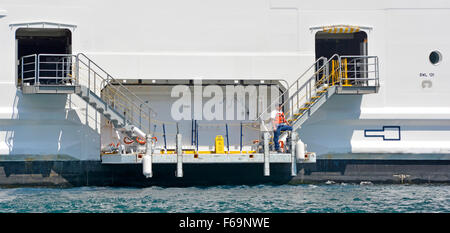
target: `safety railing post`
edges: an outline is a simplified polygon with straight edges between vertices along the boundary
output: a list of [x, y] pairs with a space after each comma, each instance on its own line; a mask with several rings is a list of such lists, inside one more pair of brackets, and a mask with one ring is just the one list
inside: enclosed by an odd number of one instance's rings
[[195, 140], [196, 146], [196, 150], [197, 152], [199, 148], [198, 135], [199, 135], [198, 132], [198, 123], [196, 119], [195, 122]]
[[325, 60], [325, 76], [327, 84], [328, 87], [329, 85], [329, 64], [326, 58]]
[[87, 95], [89, 98], [90, 94], [90, 88], [91, 90], [90, 85], [90, 72], [91, 74], [90, 65], [90, 60], [88, 60], [88, 86]]
[[381, 85], [379, 83], [379, 64], [378, 57], [375, 57], [376, 65], [375, 64], [376, 69], [376, 73], [375, 71], [376, 77], [376, 83], [375, 81], [376, 86], [377, 86]]
[[76, 58], [75, 73], [75, 82], [78, 86], [79, 84], [79, 57], [77, 54]]
[[163, 128], [163, 132], [164, 146], [164, 147], [167, 152], [167, 148], [166, 135], [165, 124], [164, 123], [162, 124]]
[[338, 61], [339, 65], [338, 68], [339, 70], [338, 75], [339, 81], [339, 85], [342, 86], [342, 79], [341, 74], [342, 76], [342, 67], [341, 63], [342, 65], [341, 59], [342, 58], [338, 57]]
[[59, 61], [57, 60], [55, 63], [55, 83], [59, 82], [58, 81], [58, 70], [59, 66], [57, 65], [59, 65]]
[[242, 154], [243, 146], [243, 125], [241, 120], [240, 125], [240, 150]]
[[194, 119], [191, 119], [191, 143], [192, 147], [194, 145], [195, 131]]
[[94, 71], [94, 78], [93, 76], [94, 80], [94, 93], [97, 94], [96, 91], [96, 74]]
[[292, 118], [294, 110], [294, 100], [292, 97], [290, 101], [291, 105], [289, 111], [289, 116], [287, 117]]
[[230, 152], [229, 138], [228, 129], [228, 124], [225, 124], [226, 128], [226, 132], [227, 144], [228, 152]]
[[148, 129], [150, 133], [151, 130], [151, 112], [149, 108], [148, 117]]
[[40, 62], [39, 56], [35, 55], [35, 63], [36, 61], [35, 66], [35, 85], [39, 85], [39, 60]]
[[308, 79], [309, 92], [308, 101], [310, 101], [312, 96], [312, 88], [311, 81], [313, 79], [310, 79], [309, 81]]
[[[300, 99], [299, 100], [300, 97], [298, 91], [296, 95], [297, 96], [297, 100], [296, 103], [297, 101], [296, 105], [296, 109], [300, 108], [299, 107], [299, 103]], [[299, 90], [299, 82], [297, 79], [296, 86], [296, 90]]]
[[24, 64], [23, 66], [24, 62], [24, 58], [22, 56], [21, 61], [21, 82], [20, 84], [23, 88], [24, 80]]

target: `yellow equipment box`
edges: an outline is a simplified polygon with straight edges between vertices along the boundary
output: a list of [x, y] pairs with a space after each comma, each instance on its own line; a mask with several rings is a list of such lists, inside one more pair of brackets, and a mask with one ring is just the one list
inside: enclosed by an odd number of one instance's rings
[[223, 136], [219, 135], [217, 135], [215, 139], [215, 153], [216, 153], [220, 154], [225, 153], [224, 148], [224, 141]]

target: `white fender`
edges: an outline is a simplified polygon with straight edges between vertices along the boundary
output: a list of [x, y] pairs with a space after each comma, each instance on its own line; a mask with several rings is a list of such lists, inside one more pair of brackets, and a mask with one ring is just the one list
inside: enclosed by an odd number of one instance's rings
[[[151, 143], [147, 143], [146, 146], [146, 150], [145, 155], [144, 155], [142, 160], [143, 170], [143, 175], [147, 178], [152, 177], [152, 148]], [[149, 134], [147, 135], [146, 136], [146, 141], [151, 140], [151, 135]]]
[[147, 178], [152, 177], [152, 156], [150, 155], [144, 155], [142, 160], [143, 170], [143, 175]]
[[306, 154], [305, 148], [305, 144], [299, 139], [296, 144], [296, 154], [297, 160], [304, 160], [305, 158], [305, 152]]

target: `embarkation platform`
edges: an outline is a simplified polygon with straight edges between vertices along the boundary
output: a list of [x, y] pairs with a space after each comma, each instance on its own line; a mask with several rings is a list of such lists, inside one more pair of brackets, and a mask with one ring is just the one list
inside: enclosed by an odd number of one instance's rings
[[[230, 150], [228, 123], [219, 123], [226, 128], [227, 149], [225, 150], [225, 139], [217, 134], [213, 151], [199, 149], [198, 141], [199, 135], [197, 120], [192, 120], [192, 144], [183, 143], [178, 123], [161, 121], [163, 133], [164, 148], [156, 148], [157, 137], [152, 137], [156, 132], [151, 127], [155, 110], [148, 105], [149, 101], [144, 101], [126, 86], [126, 80], [118, 81], [83, 53], [75, 55], [71, 54], [38, 54], [28, 55], [21, 58], [20, 88], [24, 94], [75, 94], [105, 117], [113, 135], [111, 144], [101, 146], [101, 163], [119, 165], [142, 164], [142, 174], [148, 178], [153, 177], [153, 166], [160, 164], [176, 164], [176, 177], [183, 177], [183, 164], [264, 164], [263, 176], [270, 176], [270, 165], [275, 163], [282, 164], [291, 164], [291, 176], [297, 176], [297, 163], [316, 163], [316, 153], [307, 151], [307, 145], [302, 142], [297, 131], [306, 120], [312, 117], [319, 108], [335, 94], [365, 94], [376, 93], [379, 87], [378, 70], [378, 56], [342, 56], [335, 54], [329, 58], [320, 57], [294, 82], [284, 89], [279, 98], [266, 107], [261, 106], [262, 111], [258, 117], [250, 122], [259, 138], [250, 145], [246, 151], [243, 147], [243, 121], [240, 122], [240, 151]], [[281, 133], [279, 142], [273, 142], [271, 123], [266, 117], [277, 104], [285, 110], [287, 121], [293, 132], [285, 131]], [[167, 139], [166, 124], [175, 124], [177, 133], [175, 137], [176, 149], [167, 150]], [[279, 143], [282, 149], [276, 153], [273, 149], [274, 143]]]
[[[210, 163], [265, 163], [265, 158], [263, 153], [255, 153], [247, 154], [249, 153], [223, 154], [204, 154], [200, 153], [198, 154], [182, 154], [182, 162], [185, 163], [197, 164]], [[102, 156], [102, 164], [137, 164], [142, 163], [142, 155], [120, 154], [107, 154]], [[178, 154], [152, 154], [152, 163], [157, 164], [175, 164], [178, 160]], [[287, 153], [269, 153], [269, 159], [270, 163], [292, 163], [293, 159], [291, 154]], [[306, 156], [307, 160], [301, 162], [305, 163], [311, 163], [315, 162], [315, 153], [309, 152]]]

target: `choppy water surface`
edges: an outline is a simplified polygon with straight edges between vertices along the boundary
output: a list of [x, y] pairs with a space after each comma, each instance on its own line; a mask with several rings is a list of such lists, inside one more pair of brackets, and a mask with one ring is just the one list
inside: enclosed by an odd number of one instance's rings
[[226, 186], [204, 187], [174, 188], [163, 188], [159, 187], [141, 188], [88, 187], [64, 189], [40, 188], [28, 188], [0, 189], [0, 212], [134, 212], [293, 212], [318, 212], [322, 213], [335, 212], [368, 212], [372, 213], [385, 212], [450, 212], [450, 186], [446, 185], [372, 185], [350, 184], [325, 184], [321, 185], [291, 185], [273, 186], [269, 185], [249, 186]]

